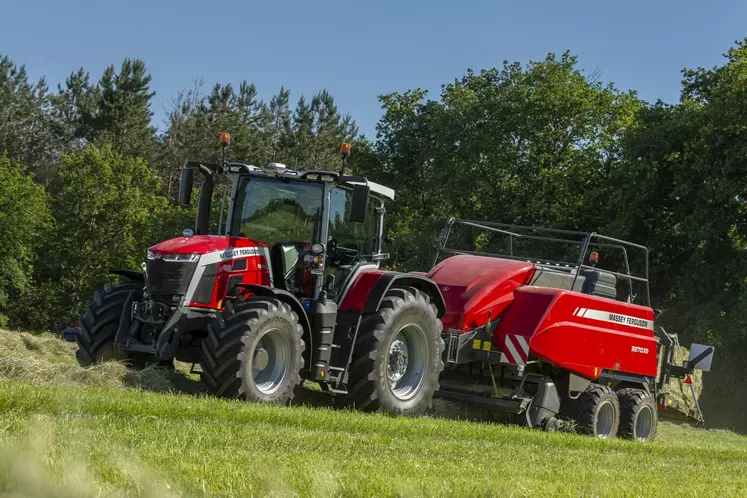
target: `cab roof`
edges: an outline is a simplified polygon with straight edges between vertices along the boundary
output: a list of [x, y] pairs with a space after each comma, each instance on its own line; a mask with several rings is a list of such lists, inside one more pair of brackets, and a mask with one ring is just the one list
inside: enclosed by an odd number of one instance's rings
[[[263, 168], [248, 164], [231, 162], [226, 164], [226, 169], [231, 173], [270, 178], [283, 178], [312, 181], [319, 180], [337, 183], [339, 185], [367, 185], [372, 193], [387, 200], [394, 201], [395, 192], [393, 189], [371, 181], [364, 177], [355, 175], [341, 175], [335, 172], [317, 170], [307, 171], [298, 171], [290, 169], [286, 169], [278, 174], [268, 174]], [[278, 163], [269, 163], [275, 165]]]

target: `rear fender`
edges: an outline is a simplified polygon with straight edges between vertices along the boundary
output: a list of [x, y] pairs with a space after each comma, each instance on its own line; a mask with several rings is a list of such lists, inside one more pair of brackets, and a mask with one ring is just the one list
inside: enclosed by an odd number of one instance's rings
[[255, 284], [236, 284], [235, 288], [238, 293], [248, 292], [255, 296], [272, 297], [288, 304], [297, 315], [303, 330], [303, 339], [306, 345], [303, 355], [305, 362], [304, 370], [311, 370], [311, 361], [310, 356], [313, 349], [313, 339], [310, 322], [307, 314], [299, 300], [295, 296], [289, 292], [284, 290]]
[[365, 314], [374, 313], [378, 310], [386, 294], [392, 287], [411, 286], [427, 294], [437, 309], [437, 314], [439, 318], [443, 316], [446, 310], [445, 301], [436, 283], [429, 279], [417, 274], [377, 271], [363, 273], [358, 277], [341, 305], [341, 309], [348, 311], [357, 311]]

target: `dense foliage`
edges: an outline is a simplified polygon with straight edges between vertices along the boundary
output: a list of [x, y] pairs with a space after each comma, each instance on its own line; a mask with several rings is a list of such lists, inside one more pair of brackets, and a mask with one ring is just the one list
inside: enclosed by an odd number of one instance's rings
[[[725, 400], [734, 408], [728, 392], [747, 371], [743, 353], [747, 352], [747, 212], [747, 46], [737, 42], [720, 67], [683, 70], [681, 101], [673, 104], [649, 103], [583, 73], [569, 52], [526, 64], [504, 62], [503, 66], [472, 73], [445, 85], [435, 101], [418, 89], [381, 96], [383, 112], [374, 143], [359, 135], [354, 121], [340, 111], [326, 90], [292, 104], [290, 91], [282, 87], [268, 102], [258, 99], [256, 87], [247, 81], [237, 86], [217, 84], [204, 95], [199, 84], [175, 98], [162, 134], [152, 126], [150, 76], [142, 60], [125, 60], [118, 69], [110, 65], [96, 82], [84, 69], [75, 71], [53, 92], [44, 81], [30, 82], [25, 69], [4, 56], [0, 60], [0, 225], [7, 248], [0, 271], [0, 323], [20, 328], [50, 327], [77, 318], [94, 290], [110, 278], [106, 270], [113, 266], [138, 267], [149, 244], [174, 235], [193, 221], [194, 209], [175, 208], [179, 170], [186, 159], [214, 159], [219, 131], [232, 132], [231, 158], [257, 165], [279, 160], [302, 169], [337, 168], [339, 144], [346, 140], [355, 142], [351, 168], [397, 190], [397, 200], [389, 208], [390, 266], [405, 270], [424, 270], [430, 265], [444, 219], [457, 217], [602, 232], [651, 247], [652, 302], [663, 311], [660, 323], [680, 333], [684, 340], [716, 344], [719, 366], [705, 392], [713, 406]], [[220, 200], [226, 188], [219, 183], [215, 196]]]

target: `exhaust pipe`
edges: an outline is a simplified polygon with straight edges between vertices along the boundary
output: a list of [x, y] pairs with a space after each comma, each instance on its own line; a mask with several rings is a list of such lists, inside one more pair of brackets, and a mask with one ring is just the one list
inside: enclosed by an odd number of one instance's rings
[[195, 232], [199, 235], [204, 235], [208, 234], [209, 226], [209, 220], [211, 209], [212, 198], [214, 189], [214, 180], [213, 173], [205, 168], [203, 170], [205, 179], [200, 189], [200, 194], [196, 218], [196, 227]]

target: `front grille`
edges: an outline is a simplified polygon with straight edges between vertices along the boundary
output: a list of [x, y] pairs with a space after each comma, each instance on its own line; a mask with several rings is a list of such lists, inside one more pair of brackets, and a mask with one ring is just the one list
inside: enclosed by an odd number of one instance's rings
[[195, 291], [194, 295], [191, 300], [193, 302], [205, 304], [209, 304], [212, 300], [215, 281], [218, 270], [218, 263], [206, 265], [203, 271]]
[[146, 264], [147, 276], [147, 289], [150, 296], [155, 299], [164, 299], [170, 302], [174, 295], [185, 295], [193, 274], [197, 266], [197, 262], [180, 262], [166, 261], [162, 259], [147, 260]]

